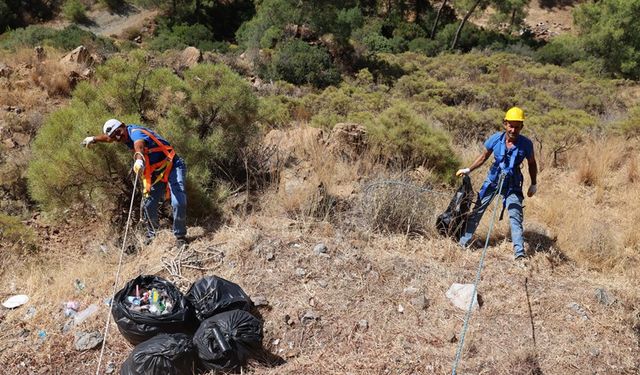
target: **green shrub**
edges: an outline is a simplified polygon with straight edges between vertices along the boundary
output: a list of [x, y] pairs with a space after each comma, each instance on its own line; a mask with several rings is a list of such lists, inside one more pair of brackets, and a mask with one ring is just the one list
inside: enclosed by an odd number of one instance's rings
[[92, 33], [81, 29], [76, 25], [71, 25], [61, 30], [56, 30], [48, 27], [31, 25], [23, 29], [18, 29], [7, 32], [0, 41], [0, 48], [14, 51], [17, 49], [25, 47], [32, 48], [38, 45], [48, 45], [61, 50], [69, 51], [74, 49], [80, 45], [83, 45], [88, 48], [95, 49], [103, 53], [111, 53], [117, 51], [117, 49], [111, 40], [107, 38], [99, 37]]
[[82, 3], [80, 0], [66, 0], [62, 7], [62, 12], [65, 17], [70, 21], [78, 23], [83, 23], [87, 21], [86, 11], [86, 7]]
[[404, 103], [398, 103], [380, 114], [375, 120], [367, 124], [368, 131], [373, 148], [378, 151], [381, 158], [404, 167], [423, 166], [434, 171], [435, 174], [446, 180], [450, 179], [459, 163], [452, 149], [450, 140], [446, 133], [435, 128]]
[[555, 109], [546, 113], [538, 115], [534, 114], [528, 117], [525, 124], [533, 134], [534, 138], [547, 150], [552, 157], [554, 166], [559, 165], [559, 155], [571, 149], [580, 143], [589, 130], [594, 129], [598, 123], [598, 119], [581, 110], [571, 110]]
[[319, 87], [324, 87], [338, 83], [340, 80], [340, 75], [333, 64], [330, 55], [324, 47], [318, 46], [312, 46], [302, 40], [296, 39], [278, 44], [271, 62], [267, 69], [266, 75], [270, 78], [278, 80], [281, 79], [291, 83], [300, 85], [305, 84], [309, 84]]
[[173, 49], [183, 49], [188, 46], [192, 46], [205, 51], [210, 51], [222, 47], [224, 43], [214, 41], [214, 34], [205, 26], [200, 24], [190, 25], [182, 24], [171, 27], [167, 26], [161, 27], [156, 36], [150, 43], [150, 48], [159, 51], [163, 51]]
[[535, 56], [537, 61], [544, 63], [562, 66], [567, 66], [586, 57], [586, 54], [578, 38], [570, 35], [560, 35], [551, 40], [551, 41], [536, 51]]

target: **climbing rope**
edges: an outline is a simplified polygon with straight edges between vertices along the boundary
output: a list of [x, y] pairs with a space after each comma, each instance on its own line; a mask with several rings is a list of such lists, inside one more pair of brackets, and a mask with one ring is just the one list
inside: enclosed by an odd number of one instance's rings
[[[477, 287], [479, 283], [482, 269], [484, 264], [484, 260], [487, 252], [490, 237], [495, 221], [498, 208], [499, 200], [496, 200], [496, 204], [495, 204], [492, 218], [486, 238], [485, 243], [477, 271], [468, 309], [466, 313], [462, 330], [460, 335], [460, 339], [452, 369], [452, 375], [456, 375], [457, 367], [460, 361], [465, 337], [472, 311], [473, 305], [476, 300]], [[503, 172], [499, 177], [498, 186], [498, 192], [492, 196], [491, 201], [496, 195], [500, 195], [502, 191], [502, 187], [505, 175]]]
[[109, 327], [113, 308], [114, 304], [114, 300], [117, 286], [119, 282], [119, 277], [121, 269], [124, 252], [128, 231], [130, 225], [131, 217], [135, 195], [137, 187], [138, 179], [138, 175], [136, 172], [135, 178], [127, 220], [125, 228], [124, 236], [120, 253], [118, 266], [115, 277], [115, 281], [113, 285], [113, 290], [109, 305], [109, 311], [107, 315], [107, 320], [105, 326], [102, 345], [96, 371], [96, 375], [99, 375], [102, 360], [106, 344], [108, 332]]

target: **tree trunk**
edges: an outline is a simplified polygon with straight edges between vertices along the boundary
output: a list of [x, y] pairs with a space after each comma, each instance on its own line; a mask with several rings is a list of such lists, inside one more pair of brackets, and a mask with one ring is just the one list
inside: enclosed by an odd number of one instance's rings
[[439, 20], [441, 13], [447, 2], [447, 0], [443, 0], [443, 1], [437, 12], [435, 20], [431, 31], [430, 38], [430, 39], [434, 39], [435, 35], [435, 33]]
[[451, 49], [455, 49], [456, 46], [458, 42], [462, 29], [464, 25], [470, 17], [472, 13], [473, 13], [475, 9], [482, 0], [476, 0], [470, 10], [466, 13], [459, 26], [454, 37], [454, 39], [451, 46]]

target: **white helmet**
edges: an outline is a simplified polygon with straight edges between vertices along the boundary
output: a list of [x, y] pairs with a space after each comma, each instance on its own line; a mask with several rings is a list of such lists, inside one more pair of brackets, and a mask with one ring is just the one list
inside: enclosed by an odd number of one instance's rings
[[115, 130], [124, 124], [118, 120], [114, 119], [110, 119], [105, 122], [105, 123], [103, 127], [103, 131], [105, 135], [111, 136]]

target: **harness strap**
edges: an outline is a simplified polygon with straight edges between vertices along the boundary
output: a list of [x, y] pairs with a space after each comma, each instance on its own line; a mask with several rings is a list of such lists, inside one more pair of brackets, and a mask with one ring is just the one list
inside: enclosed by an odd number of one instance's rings
[[[517, 156], [518, 149], [515, 143], [511, 150], [511, 156], [510, 154], [509, 164], [508, 168], [509, 174], [507, 174], [509, 187], [508, 186], [504, 195], [503, 196], [503, 203], [499, 219], [500, 222], [503, 218], [506, 205], [506, 196], [509, 194], [513, 187], [513, 183], [515, 182], [515, 173], [514, 169]], [[508, 151], [506, 144], [506, 131], [500, 138], [502, 139], [504, 135], [505, 139], [502, 145], [504, 150], [500, 162], [500, 167], [504, 173], [506, 168], [503, 168], [505, 158]]]
[[[173, 164], [173, 160], [175, 156], [175, 152], [172, 146], [164, 145], [154, 134], [147, 130], [142, 128], [132, 129], [132, 132], [140, 131], [147, 135], [157, 146], [150, 148], [145, 146], [144, 153], [145, 162], [148, 166], [144, 171], [144, 193], [147, 197], [152, 187], [152, 186], [161, 181], [166, 184], [166, 190], [165, 199], [168, 199], [170, 195], [170, 190], [167, 183]], [[165, 159], [153, 164], [150, 163], [150, 153], [157, 152], [162, 151], [165, 155]], [[152, 181], [153, 175], [155, 171], [161, 171], [157, 175], [154, 181]]]

